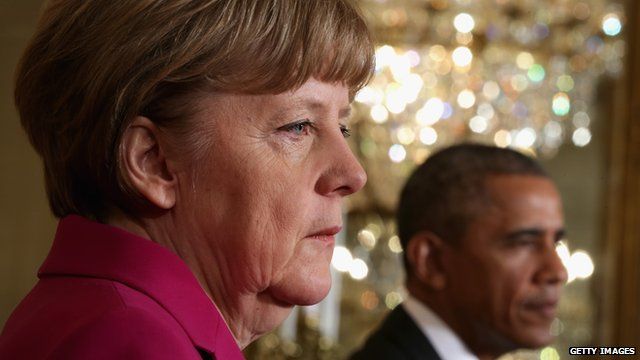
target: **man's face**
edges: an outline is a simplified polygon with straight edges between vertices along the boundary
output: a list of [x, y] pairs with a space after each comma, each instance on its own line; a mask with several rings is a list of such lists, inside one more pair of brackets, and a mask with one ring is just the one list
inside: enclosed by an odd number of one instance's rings
[[490, 203], [488, 209], [482, 209], [468, 225], [466, 233], [458, 246], [448, 247], [443, 261], [447, 278], [446, 292], [454, 311], [465, 328], [459, 330], [476, 338], [482, 338], [489, 342], [500, 342], [495, 346], [537, 348], [551, 343], [550, 325], [556, 315], [556, 308], [567, 273], [555, 250], [556, 243], [563, 237], [564, 227], [561, 200], [553, 183], [542, 177], [515, 175], [491, 176], [485, 183]]

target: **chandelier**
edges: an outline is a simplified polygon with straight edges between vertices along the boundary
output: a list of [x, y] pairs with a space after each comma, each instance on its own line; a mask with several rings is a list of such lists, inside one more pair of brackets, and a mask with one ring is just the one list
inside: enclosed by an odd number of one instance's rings
[[602, 0], [581, 1], [499, 0], [360, 0], [378, 43], [375, 74], [370, 84], [356, 94], [355, 144], [371, 180], [364, 196], [376, 202], [378, 207], [393, 209], [396, 195], [409, 172], [436, 148], [463, 140], [495, 144], [502, 147], [513, 147], [534, 156], [552, 157], [564, 142], [581, 148], [591, 141], [592, 107], [598, 78], [602, 76], [616, 77], [622, 72], [625, 43], [620, 36], [624, 22], [622, 6]]

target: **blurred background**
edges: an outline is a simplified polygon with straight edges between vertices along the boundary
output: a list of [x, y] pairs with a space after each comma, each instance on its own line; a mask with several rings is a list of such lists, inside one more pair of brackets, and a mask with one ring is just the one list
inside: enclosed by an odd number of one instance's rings
[[[635, 0], [359, 0], [376, 40], [376, 73], [371, 83], [355, 96], [352, 145], [370, 177], [365, 189], [349, 200], [344, 212], [346, 229], [340, 235], [332, 262], [334, 285], [328, 297], [318, 305], [296, 309], [281, 327], [246, 349], [247, 359], [342, 359], [359, 346], [389, 310], [401, 303], [404, 297], [401, 249], [392, 216], [398, 194], [409, 172], [438, 148], [460, 141], [469, 140], [516, 148], [538, 158], [556, 181], [563, 196], [568, 234], [557, 250], [569, 273], [569, 282], [551, 331], [558, 335], [556, 343], [538, 351], [526, 351], [505, 355], [505, 359], [565, 359], [568, 346], [635, 346], [640, 349], [640, 147], [640, 91], [639, 33], [640, 7]], [[0, 0], [0, 169], [0, 326], [36, 281], [36, 271], [49, 250], [56, 223], [47, 206], [40, 162], [22, 131], [12, 101], [13, 71], [20, 55], [34, 29], [42, 0]]]

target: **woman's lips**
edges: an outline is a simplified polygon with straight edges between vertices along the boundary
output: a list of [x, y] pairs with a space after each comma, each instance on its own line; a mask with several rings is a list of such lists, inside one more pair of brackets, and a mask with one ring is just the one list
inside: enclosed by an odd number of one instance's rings
[[335, 242], [335, 235], [341, 231], [342, 227], [340, 226], [331, 226], [333, 227], [328, 227], [312, 233], [312, 234], [307, 236], [307, 238], [316, 239], [316, 240], [332, 244], [336, 243]]

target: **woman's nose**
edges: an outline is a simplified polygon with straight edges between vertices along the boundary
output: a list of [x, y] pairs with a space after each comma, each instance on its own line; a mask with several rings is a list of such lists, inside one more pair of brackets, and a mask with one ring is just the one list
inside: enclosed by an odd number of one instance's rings
[[344, 138], [340, 134], [340, 139], [323, 147], [322, 151], [326, 151], [326, 160], [329, 164], [320, 177], [316, 185], [316, 191], [320, 194], [326, 196], [336, 195], [343, 197], [356, 192], [364, 186], [367, 180], [367, 176], [363, 168], [354, 155]]

